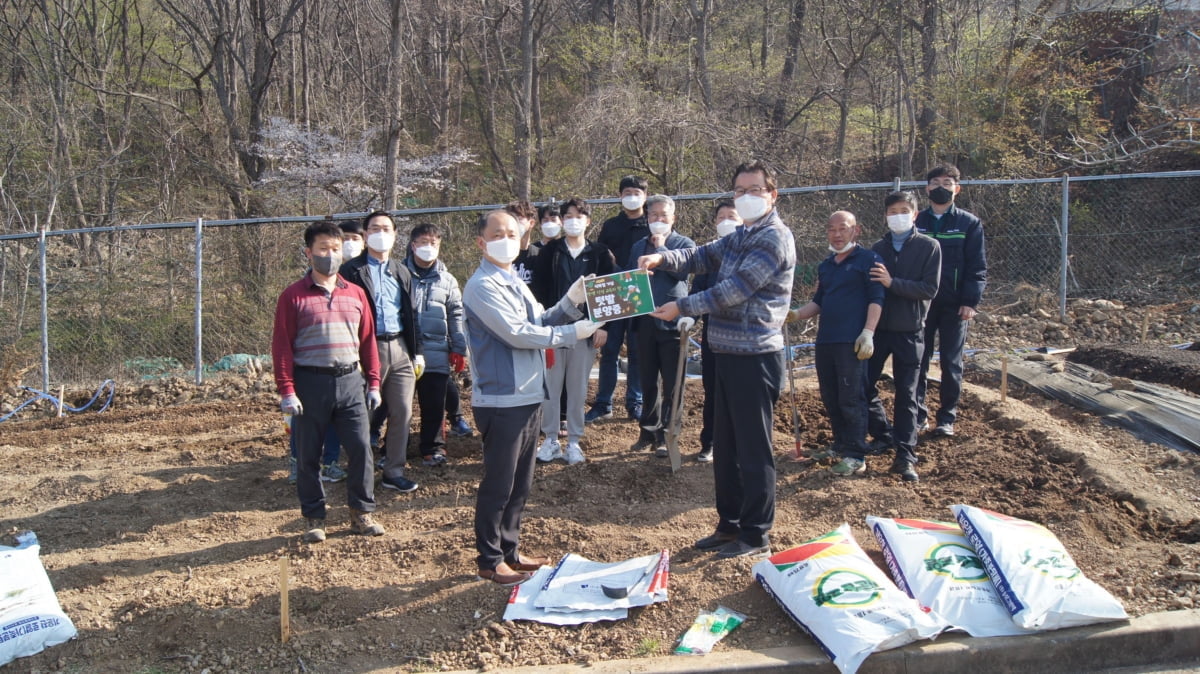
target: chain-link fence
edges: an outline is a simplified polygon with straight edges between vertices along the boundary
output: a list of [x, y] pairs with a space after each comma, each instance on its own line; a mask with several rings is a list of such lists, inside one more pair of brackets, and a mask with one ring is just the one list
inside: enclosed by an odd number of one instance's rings
[[[201, 380], [243, 359], [269, 353], [275, 301], [283, 288], [305, 272], [301, 231], [315, 217], [169, 224], [0, 236], [0, 379], [33, 385], [94, 384], [106, 378], [127, 382], [173, 374]], [[1162, 302], [1197, 298], [1200, 274], [1200, 171], [1061, 179], [966, 181], [955, 204], [981, 216], [986, 234], [990, 279], [982, 308], [1008, 303], [1016, 295], [1033, 293], [1065, 302], [1068, 297], [1104, 297], [1129, 301]], [[867, 244], [884, 233], [883, 197], [897, 187], [916, 190], [924, 202], [922, 182], [898, 182], [781, 189], [778, 209], [797, 237], [796, 302], [806, 301], [814, 289], [816, 267], [827, 254], [824, 228], [829, 213], [843, 209], [856, 213]], [[495, 206], [398, 211], [399, 250], [405, 245], [409, 227], [431, 221], [443, 229], [442, 261], [464, 283], [479, 260], [473, 228], [478, 214]], [[679, 195], [676, 229], [700, 243], [713, 239], [712, 207], [719, 194]], [[593, 201], [593, 237], [601, 222], [616, 211], [615, 198]], [[1067, 266], [1063, 266], [1064, 216], [1067, 220]]]

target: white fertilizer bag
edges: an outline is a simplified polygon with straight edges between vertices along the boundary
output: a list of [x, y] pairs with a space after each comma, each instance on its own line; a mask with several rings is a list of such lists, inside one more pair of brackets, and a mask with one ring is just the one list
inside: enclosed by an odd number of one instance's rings
[[792, 619], [796, 621], [826, 653], [842, 673], [854, 673], [871, 653], [896, 648], [917, 640], [936, 636], [944, 627], [924, 613], [915, 600], [901, 592], [867, 556], [854, 539], [847, 523], [835, 530], [755, 564], [753, 569], [756, 579]]
[[879, 543], [892, 576], [899, 588], [914, 598], [937, 619], [977, 637], [1016, 635], [1030, 633], [1017, 625], [997, 595], [980, 559], [957, 524], [930, 520], [867, 517], [866, 521]]
[[965, 534], [982, 560], [1001, 600], [1018, 626], [1028, 629], [1049, 630], [1128, 618], [1122, 605], [1108, 592], [1085, 576], [1053, 533], [1041, 525], [971, 506], [953, 505], [952, 509]]
[[63, 612], [48, 577], [38, 556], [41, 549], [33, 532], [25, 532], [17, 536], [18, 548], [0, 546], [0, 667], [19, 657], [24, 657], [41, 652], [44, 648], [60, 644], [76, 636], [76, 630], [71, 621]]

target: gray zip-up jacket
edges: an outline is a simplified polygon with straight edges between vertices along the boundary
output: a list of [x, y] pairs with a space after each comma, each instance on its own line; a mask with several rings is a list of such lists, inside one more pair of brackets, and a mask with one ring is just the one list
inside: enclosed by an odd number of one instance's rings
[[542, 308], [523, 281], [483, 258], [464, 288], [463, 299], [474, 379], [471, 405], [479, 407], [513, 407], [542, 403], [546, 398], [544, 349], [573, 346], [577, 343], [574, 328], [570, 323], [584, 316], [565, 296], [548, 311]]
[[881, 257], [892, 278], [891, 287], [886, 289], [882, 312], [875, 330], [897, 332], [917, 332], [923, 330], [925, 320], [931, 301], [938, 293], [942, 254], [938, 242], [914, 229], [897, 253], [894, 247], [891, 231], [872, 246], [872, 250]]
[[468, 352], [464, 327], [462, 297], [457, 279], [448, 270], [439, 258], [430, 269], [422, 269], [409, 255], [405, 259], [405, 264], [411, 274], [412, 290], [411, 294], [413, 307], [420, 330], [420, 339], [425, 362], [425, 372], [450, 374], [449, 353], [464, 355]]

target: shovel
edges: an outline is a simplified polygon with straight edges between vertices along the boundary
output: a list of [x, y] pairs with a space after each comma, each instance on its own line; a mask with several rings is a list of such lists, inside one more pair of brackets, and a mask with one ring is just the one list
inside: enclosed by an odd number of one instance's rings
[[614, 587], [606, 585], [601, 586], [603, 594], [608, 597], [614, 599], [623, 599], [629, 596], [629, 593], [641, 583], [645, 579], [656, 571], [661, 561], [662, 557], [660, 552], [650, 563], [633, 583], [627, 587]]
[[682, 463], [678, 442], [682, 429], [682, 412], [683, 392], [686, 381], [686, 368], [690, 333], [695, 324], [695, 319], [691, 317], [683, 317], [678, 320], [678, 329], [680, 333], [680, 349], [677, 370], [677, 378], [670, 410], [670, 417], [665, 435], [671, 463], [672, 474], [680, 470]]

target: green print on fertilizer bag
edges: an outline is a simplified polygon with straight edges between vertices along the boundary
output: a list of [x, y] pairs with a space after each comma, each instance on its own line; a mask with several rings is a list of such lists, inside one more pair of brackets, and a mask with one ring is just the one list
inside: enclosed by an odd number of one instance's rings
[[938, 575], [947, 576], [957, 581], [972, 583], [988, 581], [982, 561], [973, 549], [965, 545], [954, 543], [944, 543], [932, 547], [924, 559], [924, 565], [926, 570]]
[[1081, 572], [1066, 552], [1060, 549], [1048, 548], [1031, 548], [1022, 552], [1021, 563], [1050, 577], [1062, 580], [1071, 580], [1079, 576]]
[[883, 588], [867, 576], [850, 569], [835, 569], [827, 572], [818, 579], [813, 588], [813, 599], [818, 607], [840, 608], [861, 607], [869, 605], [879, 599]]

